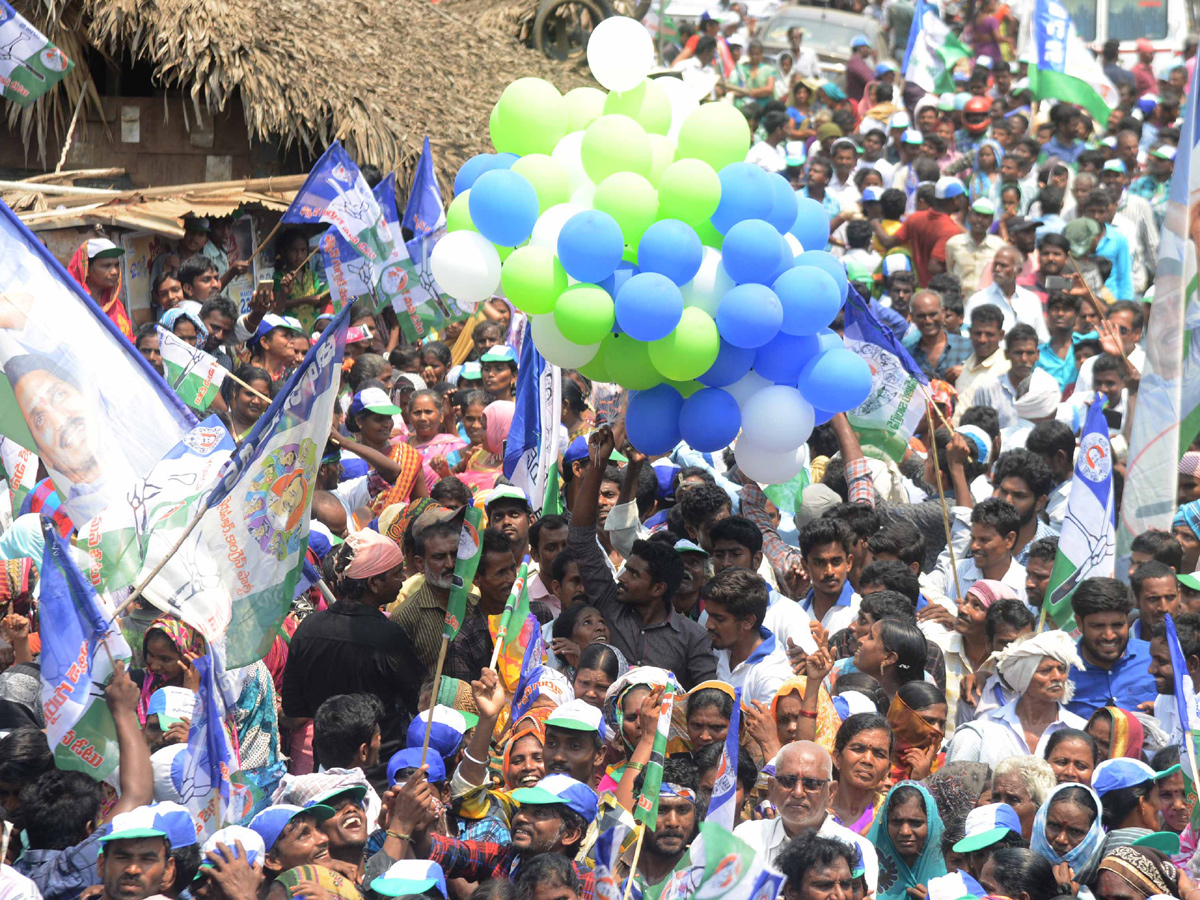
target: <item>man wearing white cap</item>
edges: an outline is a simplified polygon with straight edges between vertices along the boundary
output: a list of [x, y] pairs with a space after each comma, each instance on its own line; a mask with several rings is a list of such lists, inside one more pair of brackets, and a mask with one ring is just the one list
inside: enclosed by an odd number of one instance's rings
[[1177, 149], [1170, 144], [1163, 144], [1150, 150], [1146, 158], [1146, 173], [1135, 180], [1130, 187], [1130, 193], [1145, 199], [1150, 203], [1155, 219], [1156, 226], [1161, 229], [1165, 217], [1168, 191], [1168, 187], [1173, 173]]
[[97, 863], [97, 869], [103, 888], [103, 900], [144, 900], [148, 897], [159, 897], [172, 888], [176, 873], [175, 863], [170, 854], [171, 847], [167, 825], [152, 807], [142, 807], [114, 817], [111, 832], [99, 838], [101, 850]]
[[971, 296], [979, 289], [981, 276], [985, 270], [990, 268], [993, 257], [1005, 245], [1005, 241], [997, 234], [988, 233], [995, 216], [995, 206], [991, 198], [981, 197], [974, 201], [967, 215], [967, 232], [952, 236], [947, 240], [945, 249], [947, 272], [959, 278], [964, 296]]

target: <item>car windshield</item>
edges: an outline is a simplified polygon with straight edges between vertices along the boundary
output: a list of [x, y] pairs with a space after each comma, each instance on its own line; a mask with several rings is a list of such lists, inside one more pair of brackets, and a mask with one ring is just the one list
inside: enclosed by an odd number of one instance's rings
[[[1108, 0], [1108, 38], [1120, 41], [1133, 41], [1141, 37], [1156, 39], [1166, 38], [1168, 31], [1168, 12], [1166, 0]], [[1092, 41], [1096, 39], [1097, 0], [1066, 0], [1066, 4], [1080, 37], [1085, 41]]]
[[846, 55], [851, 40], [857, 35], [865, 33], [863, 27], [810, 18], [780, 18], [773, 19], [763, 40], [764, 44], [773, 45], [787, 45], [787, 32], [792, 26], [800, 25], [807, 33], [802, 43], [818, 51], [831, 52]]

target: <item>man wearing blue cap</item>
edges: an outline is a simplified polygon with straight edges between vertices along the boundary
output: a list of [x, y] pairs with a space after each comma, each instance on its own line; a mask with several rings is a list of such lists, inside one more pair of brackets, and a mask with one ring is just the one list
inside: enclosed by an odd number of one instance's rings
[[305, 807], [277, 803], [259, 813], [249, 822], [249, 828], [260, 836], [266, 849], [263, 865], [267, 878], [273, 879], [287, 870], [303, 865], [322, 864], [329, 859], [329, 839], [320, 828], [320, 823], [334, 815], [334, 809], [320, 804], [311, 804]]
[[850, 43], [851, 55], [846, 65], [845, 78], [846, 96], [856, 103], [862, 99], [866, 84], [874, 78], [874, 71], [868, 61], [872, 55], [870, 43], [865, 35], [860, 34], [852, 38]]

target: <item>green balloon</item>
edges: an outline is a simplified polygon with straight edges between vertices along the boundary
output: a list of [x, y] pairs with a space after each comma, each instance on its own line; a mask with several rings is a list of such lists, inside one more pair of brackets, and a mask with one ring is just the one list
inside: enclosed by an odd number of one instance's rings
[[570, 90], [564, 97], [567, 106], [568, 118], [567, 132], [571, 132], [584, 129], [605, 113], [606, 95], [604, 91], [591, 87], [581, 87]]
[[568, 287], [567, 275], [553, 252], [546, 248], [538, 246], [525, 246], [514, 250], [502, 266], [501, 286], [508, 299], [520, 310], [531, 315], [545, 314], [553, 311], [558, 298]]
[[625, 115], [635, 120], [649, 133], [663, 135], [667, 134], [671, 123], [672, 113], [670, 102], [665, 91], [653, 79], [644, 79], [639, 85], [627, 91], [609, 93], [604, 103], [603, 114], [618, 114]]
[[518, 159], [511, 167], [512, 171], [525, 177], [534, 188], [538, 198], [539, 214], [553, 206], [568, 201], [570, 194], [567, 176], [561, 165], [546, 154], [529, 154]]
[[602, 342], [600, 347], [595, 357], [590, 361], [582, 366], [578, 367], [578, 371], [586, 377], [594, 381], [605, 382], [609, 381], [608, 371], [605, 362], [605, 350], [606, 344]]
[[567, 104], [557, 88], [545, 80], [537, 78], [520, 78], [508, 85], [502, 94], [493, 113], [489, 126], [493, 145], [498, 152], [511, 152], [521, 156], [533, 153], [549, 154], [557, 143], [567, 132]]
[[688, 381], [677, 381], [667, 380], [666, 383], [670, 385], [678, 391], [685, 399], [703, 388], [705, 386], [694, 380]]
[[600, 353], [604, 355], [608, 374], [604, 381], [618, 384], [630, 390], [646, 390], [662, 382], [662, 378], [651, 362], [648, 352], [649, 344], [634, 339], [625, 334], [611, 334], [602, 341]]
[[720, 346], [720, 340], [716, 324], [710, 315], [695, 307], [686, 307], [679, 323], [674, 331], [666, 337], [649, 344], [649, 356], [656, 369], [665, 378], [674, 381], [688, 381], [694, 379], [709, 369], [716, 360]]
[[721, 192], [721, 184], [717, 173], [711, 165], [698, 159], [681, 159], [668, 166], [659, 178], [656, 185], [659, 193], [660, 217], [677, 219], [695, 227], [708, 222], [719, 205]]
[[649, 137], [651, 143], [652, 161], [649, 180], [652, 185], [657, 185], [665, 171], [674, 163], [674, 157], [676, 149], [675, 139], [653, 133]]
[[690, 113], [683, 123], [678, 136], [677, 159], [695, 158], [706, 162], [716, 170], [732, 163], [744, 161], [750, 146], [750, 131], [744, 115], [732, 104], [720, 103], [707, 103]]
[[455, 197], [447, 209], [446, 216], [446, 228], [448, 233], [461, 230], [477, 230], [474, 225], [469, 212], [469, 189]]
[[718, 250], [722, 248], [724, 237], [708, 219], [695, 225], [694, 227], [703, 244]]
[[644, 177], [628, 172], [619, 172], [609, 176], [597, 185], [593, 199], [593, 209], [609, 213], [621, 228], [627, 251], [636, 247], [646, 229], [655, 222], [658, 212], [657, 192]]
[[593, 122], [586, 130], [582, 139], [581, 154], [583, 166], [588, 177], [597, 184], [616, 172], [629, 171], [647, 178], [651, 172], [652, 156], [650, 141], [644, 129], [631, 118], [621, 115], [605, 115]]
[[615, 322], [615, 308], [613, 300], [604, 289], [592, 284], [577, 284], [570, 287], [559, 296], [554, 308], [555, 324], [560, 332], [567, 340], [580, 345], [587, 345], [597, 343], [610, 333]]

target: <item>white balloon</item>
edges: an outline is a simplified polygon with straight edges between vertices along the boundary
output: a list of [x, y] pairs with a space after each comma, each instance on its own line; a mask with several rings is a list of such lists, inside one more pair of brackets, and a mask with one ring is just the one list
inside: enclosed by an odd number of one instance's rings
[[638, 85], [649, 74], [655, 63], [655, 57], [653, 40], [648, 30], [637, 20], [622, 16], [614, 16], [600, 22], [592, 32], [587, 45], [587, 58], [593, 77], [608, 90], [621, 92], [630, 90]]
[[563, 203], [551, 207], [541, 214], [534, 226], [529, 241], [530, 245], [543, 247], [557, 254], [557, 243], [560, 232], [567, 221], [577, 213], [584, 211], [588, 208], [572, 203]]
[[535, 345], [544, 358], [553, 364], [565, 368], [576, 368], [590, 362], [596, 355], [600, 346], [599, 342], [587, 345], [576, 344], [566, 339], [556, 327], [553, 313], [530, 316], [532, 335]]
[[570, 203], [589, 209], [593, 207], [593, 203], [596, 186], [589, 181], [573, 192], [570, 198]]
[[558, 141], [551, 154], [551, 158], [560, 165], [567, 177], [569, 190], [573, 192], [583, 185], [591, 183], [583, 166], [581, 155], [581, 148], [584, 132], [582, 130], [568, 133]]
[[677, 138], [684, 121], [690, 113], [699, 107], [699, 102], [694, 91], [684, 84], [682, 79], [670, 76], [664, 76], [654, 79], [656, 85], [660, 86], [667, 95], [672, 113], [671, 123], [667, 136], [673, 139]]
[[738, 440], [735, 446], [735, 457], [739, 471], [761, 484], [782, 484], [796, 476], [804, 467], [804, 454], [801, 448], [781, 453], [769, 451], [748, 440], [744, 434]]
[[479, 233], [467, 229], [445, 234], [435, 246], [430, 256], [431, 271], [440, 287], [461, 303], [476, 303], [488, 298], [499, 288], [501, 273], [501, 263], [495, 246]]
[[799, 255], [804, 251], [802, 246], [798, 239], [794, 235], [787, 231], [783, 236], [794, 257]]
[[814, 426], [814, 410], [796, 388], [784, 385], [773, 385], [755, 392], [742, 406], [742, 436], [761, 449], [771, 452], [784, 453], [794, 451], [808, 440]]
[[720, 301], [727, 291], [736, 285], [724, 269], [721, 252], [713, 247], [704, 246], [701, 266], [694, 278], [681, 288], [685, 306], [695, 306], [715, 318]]
[[750, 371], [738, 381], [722, 388], [734, 396], [738, 403], [740, 408], [744, 408], [746, 403], [754, 393], [773, 385], [773, 383], [756, 372]]

